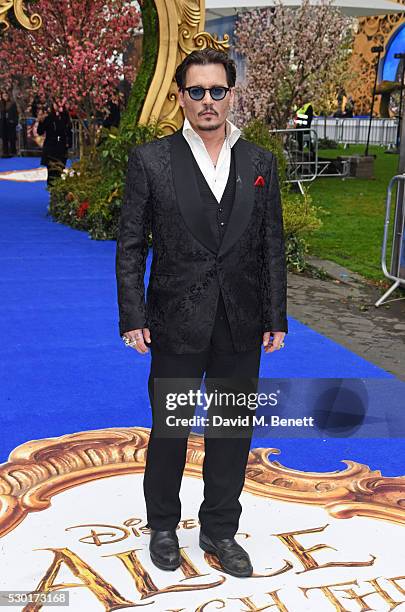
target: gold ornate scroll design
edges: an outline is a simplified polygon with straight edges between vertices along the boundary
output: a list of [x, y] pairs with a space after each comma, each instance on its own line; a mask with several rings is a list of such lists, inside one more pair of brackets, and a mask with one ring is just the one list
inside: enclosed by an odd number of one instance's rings
[[[351, 71], [355, 77], [352, 81], [348, 82], [346, 89], [346, 93], [352, 96], [355, 102], [355, 110], [356, 114], [369, 114], [370, 110], [371, 98], [375, 76], [375, 69], [376, 55], [370, 51], [373, 46], [383, 45], [385, 49], [391, 36], [395, 33], [396, 29], [404, 23], [405, 19], [405, 0], [401, 0], [398, 4], [404, 4], [404, 13], [391, 14], [383, 16], [376, 16], [359, 19], [359, 28], [354, 40], [353, 52], [351, 60]], [[383, 61], [383, 55], [380, 60]]]
[[[8, 462], [0, 465], [0, 536], [4, 536], [18, 526], [30, 512], [45, 510], [49, 507], [53, 496], [68, 489], [102, 478], [144, 472], [149, 429], [140, 428], [115, 428], [80, 432], [59, 437], [30, 441], [16, 448], [10, 455]], [[389, 520], [398, 523], [405, 524], [405, 477], [390, 478], [382, 477], [380, 472], [358, 463], [346, 460], [347, 468], [341, 471], [321, 473], [298, 471], [285, 467], [275, 460], [270, 460], [270, 455], [279, 454], [277, 449], [258, 448], [251, 450], [247, 467], [244, 491], [263, 497], [285, 501], [322, 506], [335, 518], [348, 518], [356, 515]], [[201, 435], [191, 434], [188, 443], [185, 475], [202, 479], [202, 467], [204, 455], [204, 440]]]
[[225, 51], [229, 46], [229, 36], [227, 35], [221, 40], [204, 31], [205, 13], [205, 7], [204, 0], [155, 0], [159, 24], [159, 48], [156, 69], [144, 103], [139, 122], [145, 124], [157, 119], [164, 134], [172, 133], [181, 127], [183, 120], [183, 114], [176, 95], [177, 89], [174, 77], [176, 67], [190, 53], [194, 50], [210, 47]]
[[40, 28], [42, 24], [42, 18], [37, 14], [27, 15], [24, 8], [23, 0], [0, 0], [0, 26], [3, 32], [9, 29], [10, 25], [7, 17], [9, 12], [13, 9], [15, 17], [21, 26], [28, 30], [36, 30]]

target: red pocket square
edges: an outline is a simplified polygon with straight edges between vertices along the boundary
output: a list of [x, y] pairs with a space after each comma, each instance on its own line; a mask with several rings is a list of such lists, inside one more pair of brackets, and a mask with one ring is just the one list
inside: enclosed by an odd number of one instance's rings
[[265, 182], [262, 176], [260, 176], [262, 175], [258, 176], [254, 184], [254, 186], [258, 186], [263, 187], [265, 184]]

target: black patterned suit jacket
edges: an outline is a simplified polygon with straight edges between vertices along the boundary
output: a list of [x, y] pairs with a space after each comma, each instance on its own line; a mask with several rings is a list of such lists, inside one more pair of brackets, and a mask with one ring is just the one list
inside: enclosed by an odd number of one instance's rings
[[[234, 145], [236, 176], [235, 198], [227, 227], [220, 246], [215, 239], [215, 233], [204, 210], [188, 144], [180, 131], [173, 134], [131, 149], [117, 241], [116, 272], [117, 277], [120, 333], [140, 328], [149, 327], [153, 346], [170, 353], [195, 353], [205, 350], [210, 342], [220, 289], [223, 297], [236, 351], [248, 351], [260, 345], [264, 331], [288, 331], [286, 311], [287, 279], [282, 214], [276, 157], [271, 153], [241, 138]], [[153, 243], [153, 257], [145, 302], [144, 275], [148, 251], [147, 238], [151, 230]], [[264, 185], [254, 185], [260, 175], [264, 180]]]

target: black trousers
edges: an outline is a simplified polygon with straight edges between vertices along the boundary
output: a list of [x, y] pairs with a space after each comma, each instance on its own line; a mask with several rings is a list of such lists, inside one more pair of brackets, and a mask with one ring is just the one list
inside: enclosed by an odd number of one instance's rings
[[48, 170], [47, 179], [47, 187], [51, 186], [54, 180], [61, 177], [63, 171], [66, 166], [67, 158], [57, 158], [47, 157], [46, 162], [46, 166]]
[[[200, 380], [205, 376], [207, 392], [211, 391], [208, 378], [258, 379], [261, 353], [260, 337], [257, 349], [244, 352], [235, 352], [223, 300], [220, 294], [211, 342], [206, 351], [196, 354], [169, 354], [153, 349], [153, 338], [150, 346], [151, 354], [151, 367], [148, 385], [153, 421], [148, 448], [144, 479], [144, 489], [148, 526], [155, 530], [175, 530], [181, 518], [181, 504], [179, 493], [186, 459], [187, 437], [161, 437], [157, 432], [157, 421], [168, 415], [161, 403], [155, 400], [154, 385], [155, 378], [194, 378]], [[204, 496], [198, 515], [202, 530], [211, 538], [231, 538], [236, 534], [242, 509], [239, 499], [244, 483], [246, 466], [250, 448], [252, 428], [248, 431], [245, 427], [243, 437], [211, 437], [204, 431], [205, 454], [203, 466]], [[250, 386], [249, 390], [255, 392], [257, 387]]]

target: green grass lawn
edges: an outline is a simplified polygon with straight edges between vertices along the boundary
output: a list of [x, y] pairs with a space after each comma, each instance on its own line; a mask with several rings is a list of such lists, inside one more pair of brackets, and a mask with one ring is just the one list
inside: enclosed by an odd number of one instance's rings
[[[398, 155], [385, 153], [384, 148], [374, 146], [369, 148], [369, 153], [377, 155], [374, 164], [374, 180], [351, 178], [320, 178], [311, 183], [309, 188], [314, 204], [321, 206], [326, 212], [320, 216], [323, 222], [322, 228], [306, 237], [309, 247], [309, 254], [324, 259], [333, 261], [374, 281], [384, 280], [391, 284], [383, 275], [381, 267], [381, 252], [385, 213], [386, 190], [390, 180], [397, 173]], [[342, 145], [337, 149], [319, 150], [319, 157], [335, 157], [339, 155], [364, 154], [365, 145], [352, 145], [345, 150]], [[391, 202], [395, 205], [395, 191]]]

